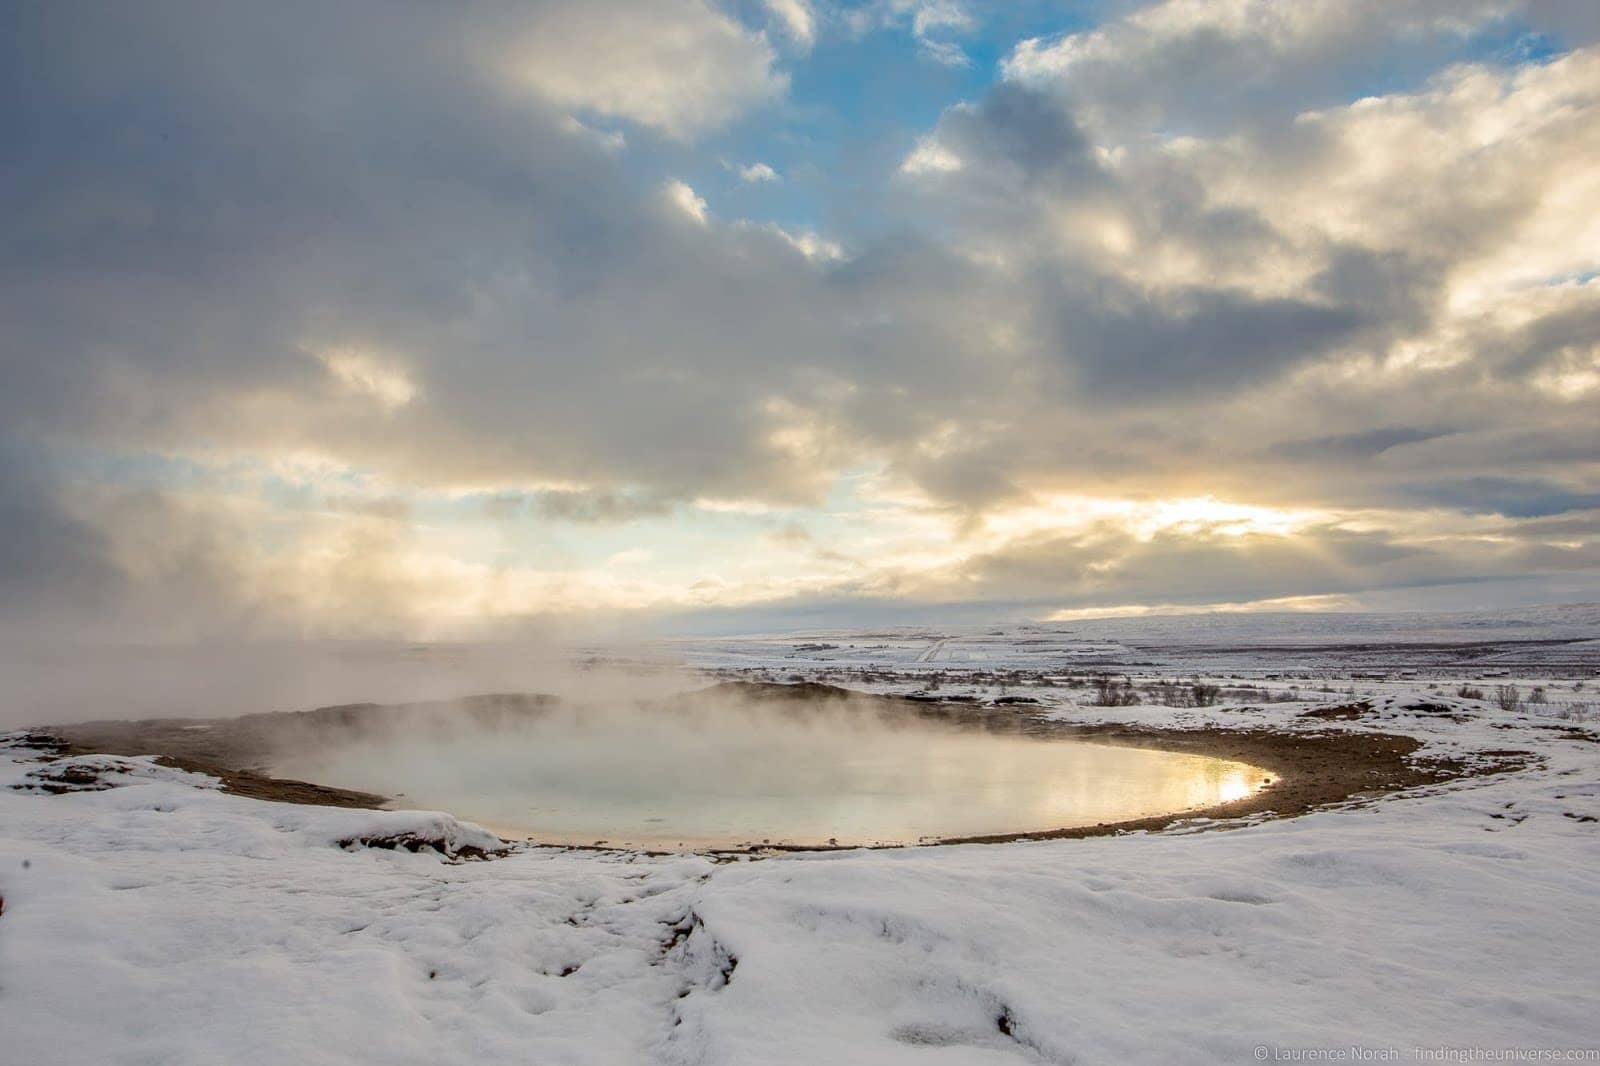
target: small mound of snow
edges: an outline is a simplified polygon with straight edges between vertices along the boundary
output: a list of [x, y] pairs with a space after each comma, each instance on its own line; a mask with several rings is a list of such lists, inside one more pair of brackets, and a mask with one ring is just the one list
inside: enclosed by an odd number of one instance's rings
[[154, 756], [128, 757], [105, 755], [82, 755], [54, 759], [25, 773], [20, 781], [10, 787], [18, 791], [56, 795], [75, 792], [97, 792], [132, 784], [139, 781], [154, 781], [178, 783], [205, 788], [216, 788], [220, 784], [213, 778], [160, 765]]
[[460, 860], [484, 859], [505, 854], [510, 850], [505, 841], [479, 826], [459, 820], [444, 812], [420, 811], [348, 811], [320, 823], [314, 830], [330, 844], [348, 850], [367, 848], [414, 852], [433, 851], [449, 859]]

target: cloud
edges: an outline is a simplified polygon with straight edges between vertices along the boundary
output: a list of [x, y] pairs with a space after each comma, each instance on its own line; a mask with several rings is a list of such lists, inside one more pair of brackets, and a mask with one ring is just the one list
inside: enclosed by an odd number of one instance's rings
[[851, 32], [859, 36], [879, 27], [909, 32], [919, 55], [946, 66], [965, 67], [972, 65], [970, 59], [955, 39], [977, 31], [980, 21], [969, 5], [958, 0], [875, 0], [842, 12], [842, 21]]
[[[0, 638], [13, 647], [35, 646], [55, 640], [92, 641], [199, 639], [225, 632], [261, 634], [271, 627], [261, 625], [264, 603], [239, 566], [245, 538], [240, 529], [209, 504], [149, 490], [102, 485], [76, 478], [46, 454], [13, 439], [0, 438]], [[280, 615], [276, 624], [296, 624]]]
[[380, 355], [357, 347], [335, 346], [311, 350], [311, 354], [324, 364], [331, 376], [349, 391], [369, 398], [385, 411], [392, 411], [407, 405], [417, 398], [418, 389], [405, 372]]
[[658, 517], [672, 512], [671, 502], [644, 494], [588, 489], [546, 489], [533, 492], [502, 492], [491, 495], [485, 501], [485, 509], [491, 516], [502, 519], [524, 515], [550, 520], [583, 523], [623, 523], [646, 517]]
[[737, 224], [741, 229], [773, 235], [809, 260], [821, 263], [834, 263], [846, 258], [846, 252], [841, 245], [811, 230], [792, 231], [773, 223], [753, 223], [745, 221]]
[[1600, 558], [1596, 547], [1531, 548], [1473, 541], [1420, 542], [1377, 531], [1354, 531], [1335, 526], [1302, 530], [1292, 537], [1268, 534], [1219, 535], [1191, 530], [1163, 532], [1144, 539], [1110, 525], [1074, 535], [1029, 537], [973, 557], [948, 570], [897, 584], [893, 594], [929, 603], [965, 599], [993, 603], [1056, 604], [1058, 609], [1149, 603], [1176, 605], [1267, 601], [1306, 596], [1352, 595], [1387, 588], [1426, 588], [1481, 580], [1489, 573], [1506, 580], [1542, 573], [1569, 573], [1590, 570]]
[[1418, 484], [1409, 487], [1409, 492], [1417, 499], [1473, 513], [1492, 513], [1514, 518], [1538, 518], [1600, 507], [1600, 492], [1576, 492], [1553, 482], [1539, 479], [1516, 479], [1493, 477], [1472, 477]]
[[[762, 34], [752, 32], [702, 0], [604, 0], [532, 4], [525, 18], [509, 23], [493, 19], [482, 45], [507, 84], [532, 92], [560, 106], [636, 123], [685, 140], [720, 128], [750, 108], [782, 96], [787, 77], [775, 69], [775, 56]], [[793, 33], [804, 6], [795, 0], [774, 6]]]
[[[26, 105], [0, 106], [0, 135], [23, 165], [0, 170], [0, 197], [17, 206], [0, 260], [0, 416], [10, 437], [4, 580], [85, 612], [104, 595], [127, 625], [167, 598], [176, 617], [289, 628], [310, 617], [332, 630], [372, 618], [815, 602], [1217, 603], [1533, 574], [1548, 581], [1595, 565], [1592, 531], [1526, 521], [1594, 507], [1600, 438], [1591, 410], [1600, 379], [1600, 221], [1600, 51], [1579, 46], [1531, 61], [1471, 51], [1506, 22], [1506, 5], [1154, 4], [1080, 34], [1020, 46], [1000, 82], [902, 138], [884, 172], [850, 186], [839, 229], [718, 215], [685, 180], [717, 170], [691, 144], [783, 97], [785, 81], [765, 32], [700, 3], [393, 9], [353, 4], [112, 8], [88, 24], [61, 7], [30, 6], [0, 44], [0, 65]], [[667, 546], [623, 576], [604, 566], [615, 546], [551, 562], [519, 530], [650, 523], [681, 547], [716, 529], [729, 539], [683, 563]], [[949, 4], [887, 3], [861, 15], [940, 42], [972, 31], [972, 13]], [[793, 44], [851, 20], [781, 3], [768, 9]], [[142, 484], [160, 462], [204, 467], [205, 484]], [[1211, 498], [1176, 530], [1150, 527], [1160, 503]], [[456, 500], [486, 524], [466, 531], [438, 518]], [[1361, 72], [1394, 61], [1397, 81], [1370, 86]], [[827, 549], [768, 533], [792, 521]], [[313, 493], [282, 469], [322, 470]], [[1553, 7], [1511, 11], [1537, 29]], [[1095, 529], [1073, 515], [1105, 507]]]
[[959, 45], [953, 42], [929, 40], [919, 40], [919, 51], [928, 58], [945, 66], [960, 68], [970, 67], [972, 63], [971, 59]]
[[1068, 307], [1060, 326], [1063, 345], [1084, 386], [1095, 391], [1120, 394], [1159, 393], [1171, 390], [1229, 390], [1286, 370], [1303, 360], [1313, 360], [1353, 338], [1364, 323], [1359, 310], [1350, 306], [1330, 306], [1314, 300], [1255, 299], [1201, 290], [1155, 304], [1130, 297], [1127, 307], [1099, 317], [1075, 313], [1081, 309]]
[[806, 51], [814, 44], [816, 33], [816, 16], [808, 0], [763, 0], [772, 19], [798, 48]]
[[96, 607], [121, 578], [108, 560], [109, 540], [100, 529], [74, 515], [64, 503], [44, 457], [20, 442], [0, 435], [0, 601], [15, 607], [20, 604], [62, 604], [73, 607]]
[[740, 180], [748, 184], [754, 184], [780, 181], [780, 176], [772, 167], [762, 162], [757, 162], [737, 167]]
[[562, 128], [570, 133], [590, 139], [596, 144], [612, 152], [618, 152], [627, 147], [626, 135], [619, 130], [603, 130], [592, 127], [569, 115], [562, 123]]
[[[1416, 90], [1298, 114], [1269, 129], [1246, 126], [1227, 136], [1105, 142], [1074, 99], [1018, 84], [949, 110], [903, 166], [921, 211], [957, 204], [953, 238], [972, 260], [1006, 281], [1005, 339], [1022, 357], [1034, 395], [1015, 397], [1014, 433], [990, 434], [986, 450], [1006, 456], [1012, 482], [1028, 487], [1076, 478], [1150, 487], [1204, 477], [1231, 493], [1296, 492], [1355, 505], [1394, 504], [1416, 474], [1481, 473], [1485, 465], [1538, 467], [1585, 454], [1591, 436], [1567, 410], [1587, 395], [1594, 369], [1594, 241], [1583, 220], [1564, 206], [1591, 194], [1597, 57], [1583, 51], [1511, 70], [1488, 65], [1453, 68]], [[1245, 458], [1227, 435], [1242, 419], [1251, 426], [1252, 450], [1302, 462], [1311, 448], [1350, 449], [1400, 428], [1450, 424], [1456, 434], [1373, 451], [1384, 462], [1330, 478]], [[1050, 434], [1050, 408], [1074, 411], [1071, 436]], [[1499, 434], [1517, 422], [1515, 453]], [[1164, 477], [1147, 476], [1158, 454]]]
[[1274, 453], [1294, 460], [1342, 463], [1353, 459], [1372, 458], [1398, 447], [1436, 439], [1448, 435], [1448, 431], [1406, 426], [1391, 426], [1363, 431], [1280, 442], [1271, 448]]
[[[837, 349], [833, 313], [794, 243], [681, 221], [709, 222], [702, 199], [686, 186], [670, 185], [666, 203], [639, 194], [610, 152], [573, 136], [564, 110], [506, 96], [440, 42], [466, 32], [438, 11], [418, 25], [379, 20], [379, 33], [346, 9], [306, 36], [285, 6], [242, 33], [213, 8], [200, 11], [187, 33], [205, 49], [179, 48], [161, 9], [64, 33], [51, 24], [61, 14], [36, 8], [13, 37], [7, 68], [35, 89], [29, 110], [6, 109], [0, 120], [29, 165], [1, 177], [7, 198], [34, 207], [8, 247], [7, 336], [0, 343], [0, 414], [20, 433], [97, 448], [263, 455], [290, 449], [415, 485], [477, 486], [537, 482], [645, 484], [666, 495], [791, 498], [816, 492], [820, 476], [771, 443], [764, 406], [773, 395], [803, 392], [807, 352]], [[333, 81], [313, 91], [296, 69], [324, 70]], [[106, 85], [134, 110], [108, 112]], [[831, 245], [795, 238], [821, 256]], [[770, 358], [749, 358], [758, 342]]]
[[670, 204], [676, 209], [702, 225], [706, 224], [709, 218], [706, 201], [695, 193], [689, 185], [679, 180], [672, 180], [663, 185], [663, 192]]
[[918, 141], [913, 151], [906, 156], [900, 167], [901, 173], [913, 176], [955, 172], [960, 170], [962, 165], [961, 159], [956, 153], [933, 138], [925, 137]]
[[1359, 72], [1376, 68], [1389, 72], [1430, 70], [1476, 33], [1507, 21], [1513, 8], [1502, 0], [1424, 0], [1399, 6], [1377, 0], [1231, 0], [1166, 0], [1141, 6], [1094, 29], [1021, 41], [1001, 66], [1006, 78], [1061, 93], [1077, 102], [1085, 120], [1109, 131], [1125, 123], [1200, 131], [1260, 116], [1284, 117], [1362, 89]]

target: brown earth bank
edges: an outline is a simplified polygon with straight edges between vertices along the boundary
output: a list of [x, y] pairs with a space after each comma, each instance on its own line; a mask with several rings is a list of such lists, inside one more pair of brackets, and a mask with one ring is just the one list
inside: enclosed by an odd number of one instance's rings
[[[704, 701], [759, 702], [786, 714], [803, 715], [818, 705], [897, 720], [937, 721], [957, 729], [1067, 738], [1229, 759], [1259, 767], [1276, 779], [1245, 797], [1228, 803], [1135, 820], [1048, 831], [949, 838], [930, 843], [945, 844], [1076, 838], [1165, 829], [1181, 822], [1251, 816], [1291, 817], [1324, 806], [1526, 765], [1529, 752], [1499, 751], [1471, 763], [1415, 757], [1423, 742], [1407, 735], [1331, 729], [1294, 732], [1257, 728], [1180, 729], [1062, 722], [1010, 701], [1001, 705], [868, 694], [815, 683], [782, 684], [725, 682], [698, 692], [662, 700], [661, 707]], [[267, 771], [279, 754], [307, 745], [348, 741], [371, 729], [451, 729], [465, 723], [493, 728], [544, 714], [558, 702], [551, 696], [506, 694], [404, 705], [354, 704], [302, 712], [253, 715], [230, 719], [164, 719], [92, 722], [37, 731], [63, 754], [157, 755], [164, 764], [219, 777], [226, 791], [260, 800], [377, 809], [388, 797], [271, 776]], [[1361, 718], [1368, 707], [1359, 701], [1301, 716], [1323, 721]], [[823, 850], [831, 847], [767, 846], [749, 849], [711, 849], [715, 854]]]
[[[1294, 732], [1257, 728], [1235, 729], [1215, 727], [1180, 729], [1094, 723], [1078, 724], [1045, 717], [1009, 701], [994, 707], [961, 700], [929, 701], [924, 697], [866, 696], [900, 712], [993, 731], [1078, 739], [1121, 746], [1143, 747], [1232, 760], [1262, 768], [1277, 778], [1271, 784], [1232, 802], [1144, 818], [1055, 830], [943, 838], [930, 844], [1002, 843], [1023, 840], [1075, 839], [1142, 831], [1152, 832], [1203, 819], [1235, 819], [1250, 816], [1291, 817], [1331, 804], [1372, 799], [1381, 794], [1440, 783], [1457, 778], [1519, 769], [1533, 758], [1530, 752], [1503, 750], [1485, 753], [1470, 763], [1455, 759], [1415, 757], [1424, 742], [1403, 734], [1333, 730]], [[732, 688], [770, 690], [775, 698], [841, 700], [864, 695], [815, 683], [780, 685], [729, 682]], [[1371, 706], [1358, 700], [1341, 706], [1310, 711], [1300, 716], [1313, 720], [1355, 720], [1365, 717]], [[829, 850], [809, 847], [777, 847], [775, 851]]]
[[942, 840], [937, 843], [995, 843], [1025, 839], [1072, 839], [1140, 831], [1157, 831], [1199, 819], [1231, 819], [1251, 816], [1292, 817], [1323, 806], [1441, 782], [1473, 773], [1522, 765], [1520, 757], [1503, 765], [1470, 767], [1456, 760], [1418, 760], [1412, 757], [1423, 742], [1401, 734], [1338, 732], [1291, 733], [1265, 729], [1236, 730], [1213, 728], [1182, 730], [1100, 725], [1078, 725], [1050, 721], [1038, 723], [1040, 732], [1109, 744], [1144, 747], [1232, 760], [1262, 768], [1274, 776], [1272, 783], [1232, 802], [1140, 819], [1034, 833], [996, 834]]

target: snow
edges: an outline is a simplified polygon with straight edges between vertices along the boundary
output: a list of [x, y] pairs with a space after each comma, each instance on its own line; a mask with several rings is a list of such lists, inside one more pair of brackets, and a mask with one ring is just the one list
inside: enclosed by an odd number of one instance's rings
[[[0, 744], [0, 1057], [12, 1062], [279, 1063], [1236, 1063], [1308, 1049], [1392, 1049], [1407, 1062], [1418, 1048], [1592, 1048], [1600, 1045], [1593, 1004], [1600, 933], [1595, 896], [1600, 851], [1600, 728], [1526, 706], [1520, 713], [1423, 689], [1381, 685], [1371, 718], [1342, 722], [1297, 718], [1312, 702], [1192, 708], [1078, 706], [1067, 692], [1039, 690], [1051, 713], [1076, 720], [1397, 731], [1422, 738], [1426, 755], [1525, 749], [1538, 757], [1530, 769], [1463, 780], [1290, 819], [1191, 824], [1181, 831], [1079, 840], [810, 854], [752, 860], [518, 847], [503, 857], [466, 862], [471, 850], [498, 847], [485, 831], [438, 812], [353, 811], [258, 802], [218, 791], [211, 780], [137, 759], [78, 759], [112, 788], [52, 795], [23, 789], [45, 752]], [[414, 853], [344, 842], [409, 834], [438, 844]]]
[[908, 676], [944, 674], [972, 669], [1017, 670], [1063, 669], [1110, 670], [1138, 677], [1209, 675], [1258, 678], [1290, 672], [1312, 679], [1342, 679], [1361, 672], [1368, 680], [1400, 675], [1452, 679], [1484, 677], [1593, 677], [1600, 658], [1600, 603], [1486, 612], [1365, 614], [1320, 612], [1226, 613], [1095, 619], [1002, 625], [880, 628], [868, 631], [820, 630], [765, 636], [671, 641], [663, 645], [700, 669], [763, 670], [779, 678], [794, 673], [862, 682], [861, 675], [888, 670]]

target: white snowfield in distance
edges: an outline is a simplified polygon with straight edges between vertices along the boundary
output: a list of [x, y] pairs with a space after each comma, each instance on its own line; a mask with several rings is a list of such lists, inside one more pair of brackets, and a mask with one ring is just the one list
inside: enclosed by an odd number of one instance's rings
[[912, 673], [995, 670], [1095, 670], [1161, 676], [1179, 673], [1237, 673], [1245, 677], [1294, 672], [1335, 679], [1352, 671], [1395, 678], [1430, 673], [1439, 677], [1510, 676], [1520, 671], [1533, 678], [1570, 669], [1585, 677], [1600, 665], [1600, 603], [1465, 613], [1228, 612], [993, 625], [896, 626], [856, 629], [823, 629], [777, 634], [662, 642], [662, 646], [697, 666], [780, 671], [861, 668]]

